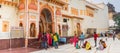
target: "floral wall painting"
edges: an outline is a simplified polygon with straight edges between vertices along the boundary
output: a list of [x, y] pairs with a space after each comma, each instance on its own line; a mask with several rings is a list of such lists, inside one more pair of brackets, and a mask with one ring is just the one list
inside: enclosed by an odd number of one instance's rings
[[18, 9], [21, 10], [25, 9], [25, 0], [20, 0], [20, 3]]

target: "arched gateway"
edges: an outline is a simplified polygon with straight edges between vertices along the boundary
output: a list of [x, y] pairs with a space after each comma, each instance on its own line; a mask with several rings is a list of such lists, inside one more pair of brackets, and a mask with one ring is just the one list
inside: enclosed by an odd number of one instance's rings
[[54, 28], [53, 17], [53, 13], [51, 9], [47, 6], [45, 6], [41, 9], [40, 13], [40, 17], [39, 26], [39, 32], [43, 33], [44, 32], [54, 32]]

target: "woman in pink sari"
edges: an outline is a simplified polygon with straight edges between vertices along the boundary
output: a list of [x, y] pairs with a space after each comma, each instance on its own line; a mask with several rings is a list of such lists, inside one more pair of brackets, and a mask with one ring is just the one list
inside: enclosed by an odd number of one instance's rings
[[76, 47], [76, 43], [78, 42], [78, 38], [76, 34], [75, 33], [73, 40], [74, 47]]
[[47, 40], [48, 45], [50, 45], [51, 47], [52, 43], [52, 39], [50, 34], [49, 33], [45, 34], [47, 35], [48, 42]]

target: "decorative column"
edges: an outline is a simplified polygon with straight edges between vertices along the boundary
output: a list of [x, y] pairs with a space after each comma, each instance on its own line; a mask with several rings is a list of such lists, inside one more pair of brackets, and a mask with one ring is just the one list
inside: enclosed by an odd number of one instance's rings
[[37, 26], [36, 25], [38, 33], [36, 34], [39, 34], [39, 27], [40, 15], [40, 0], [37, 0], [37, 4], [38, 8], [37, 13], [38, 13], [38, 17], [36, 18]]
[[[57, 25], [56, 23], [57, 30], [56, 28], [57, 31], [56, 31], [60, 36], [61, 35], [61, 31], [59, 30], [61, 30], [61, 27], [60, 20], [62, 16], [61, 12], [61, 8], [59, 7], [57, 7], [56, 10], [56, 21]], [[60, 34], [58, 33], [60, 32]], [[58, 25], [59, 25], [59, 26], [58, 27]]]
[[28, 8], [28, 0], [25, 0], [26, 4], [25, 2], [25, 12], [26, 24], [26, 28], [25, 26], [26, 30], [25, 33], [26, 31], [25, 35], [26, 33], [25, 42], [25, 48], [29, 47], [28, 46], [28, 41], [29, 33], [28, 35], [29, 29], [29, 21]]
[[55, 28], [55, 32], [57, 32], [57, 24], [56, 13], [56, 8], [54, 4], [54, 20]]

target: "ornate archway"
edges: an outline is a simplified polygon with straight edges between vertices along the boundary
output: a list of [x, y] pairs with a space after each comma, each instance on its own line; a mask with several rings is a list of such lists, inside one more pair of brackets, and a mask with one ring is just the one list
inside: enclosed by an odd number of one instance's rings
[[47, 5], [43, 6], [40, 10], [40, 15], [39, 28], [39, 32], [43, 32], [41, 33], [46, 32], [54, 32], [54, 28], [53, 17], [53, 12], [51, 8]]

